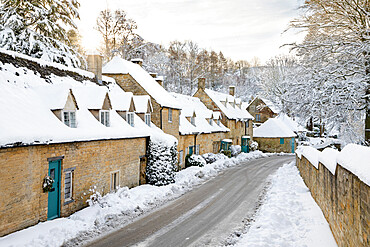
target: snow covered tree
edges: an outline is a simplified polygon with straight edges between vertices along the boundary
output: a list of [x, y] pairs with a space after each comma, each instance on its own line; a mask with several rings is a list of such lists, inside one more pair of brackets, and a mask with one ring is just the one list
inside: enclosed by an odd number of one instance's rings
[[78, 10], [79, 4], [77, 0], [35, 0], [31, 1], [27, 0], [2, 0], [0, 8], [0, 47], [9, 50], [21, 53], [37, 58], [41, 58], [45, 60], [60, 63], [68, 66], [79, 67], [80, 61], [77, 52], [68, 46], [69, 42], [64, 26], [70, 26], [77, 29], [73, 19], [79, 17]]
[[124, 10], [118, 9], [114, 11], [108, 9], [101, 11], [97, 20], [97, 24], [96, 29], [99, 31], [103, 38], [104, 44], [103, 52], [106, 59], [110, 59], [113, 55], [114, 51], [118, 52], [121, 57], [125, 59], [130, 59], [133, 55], [132, 53], [136, 50], [142, 45], [144, 41], [139, 35], [135, 33], [137, 26], [136, 22], [132, 19], [127, 17], [127, 14]]
[[[294, 44], [293, 47], [300, 59], [299, 73], [291, 76], [292, 84], [291, 90], [286, 95], [286, 99], [292, 102], [292, 106], [303, 113], [316, 117], [332, 126], [340, 126], [349, 137], [349, 141], [361, 141], [365, 139], [363, 135], [364, 127], [361, 134], [355, 128], [361, 122], [363, 127], [365, 121], [369, 125], [370, 102], [369, 90], [370, 82], [369, 66], [370, 36], [370, 6], [368, 0], [339, 0], [335, 1], [319, 0], [306, 0], [303, 7], [305, 11], [302, 16], [291, 23], [291, 27], [305, 29], [308, 33], [304, 41], [300, 44]], [[370, 140], [369, 127], [366, 126], [366, 139]]]
[[177, 156], [176, 145], [171, 146], [167, 146], [163, 144], [150, 141], [148, 149], [148, 160], [146, 170], [146, 178], [148, 183], [152, 185], [161, 186], [169, 184], [174, 182], [175, 173], [177, 170]]

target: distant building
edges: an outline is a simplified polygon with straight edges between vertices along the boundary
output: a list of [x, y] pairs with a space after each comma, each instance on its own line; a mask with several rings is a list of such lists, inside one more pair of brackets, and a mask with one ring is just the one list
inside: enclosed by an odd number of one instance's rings
[[241, 138], [244, 136], [248, 136], [253, 140], [253, 129], [252, 124], [253, 116], [246, 110], [241, 109], [242, 102], [241, 99], [235, 97], [235, 86], [230, 86], [229, 90], [229, 94], [222, 93], [214, 91], [210, 89], [205, 88], [205, 78], [200, 78], [198, 82], [198, 89], [193, 96], [199, 98], [204, 105], [209, 109], [216, 112], [220, 112], [221, 117], [221, 121], [223, 125], [230, 129], [230, 131], [227, 138], [232, 139], [234, 145], [241, 145]]
[[279, 114], [279, 110], [273, 105], [273, 103], [266, 99], [259, 97], [255, 97], [248, 105], [244, 106], [249, 113], [254, 117], [254, 121], [255, 125], [259, 126], [260, 125], [269, 119], [275, 117]]

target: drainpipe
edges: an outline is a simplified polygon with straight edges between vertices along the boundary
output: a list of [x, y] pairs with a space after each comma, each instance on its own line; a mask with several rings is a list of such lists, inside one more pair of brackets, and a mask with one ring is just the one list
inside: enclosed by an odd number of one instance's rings
[[163, 107], [161, 107], [160, 112], [160, 129], [162, 129], [162, 113]]

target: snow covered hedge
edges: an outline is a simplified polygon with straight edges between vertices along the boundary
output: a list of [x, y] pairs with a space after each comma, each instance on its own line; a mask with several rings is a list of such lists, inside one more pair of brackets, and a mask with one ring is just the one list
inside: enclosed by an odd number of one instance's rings
[[160, 142], [155, 142], [151, 140], [149, 144], [148, 151], [148, 160], [146, 170], [146, 175], [147, 183], [153, 185], [160, 186], [167, 185], [174, 182], [175, 174], [177, 170], [177, 151], [176, 144], [171, 145], [167, 145]]

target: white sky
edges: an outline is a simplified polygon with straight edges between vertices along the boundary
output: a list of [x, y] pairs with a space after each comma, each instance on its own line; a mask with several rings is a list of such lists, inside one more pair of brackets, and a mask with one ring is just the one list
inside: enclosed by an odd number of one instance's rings
[[290, 20], [298, 15], [298, 6], [305, 0], [80, 0], [80, 19], [77, 23], [86, 49], [95, 49], [101, 41], [98, 32], [94, 29], [99, 12], [107, 7], [113, 10], [119, 8], [125, 10], [130, 18], [134, 19], [138, 25], [138, 32], [145, 40], [165, 45], [174, 40], [192, 40], [198, 43], [200, 47], [223, 52], [225, 56], [236, 60], [240, 59], [249, 60], [256, 56], [265, 61], [271, 57], [283, 53], [287, 53], [287, 49], [278, 49], [282, 44], [300, 40], [303, 35], [296, 35], [291, 31], [281, 34], [287, 27]]

